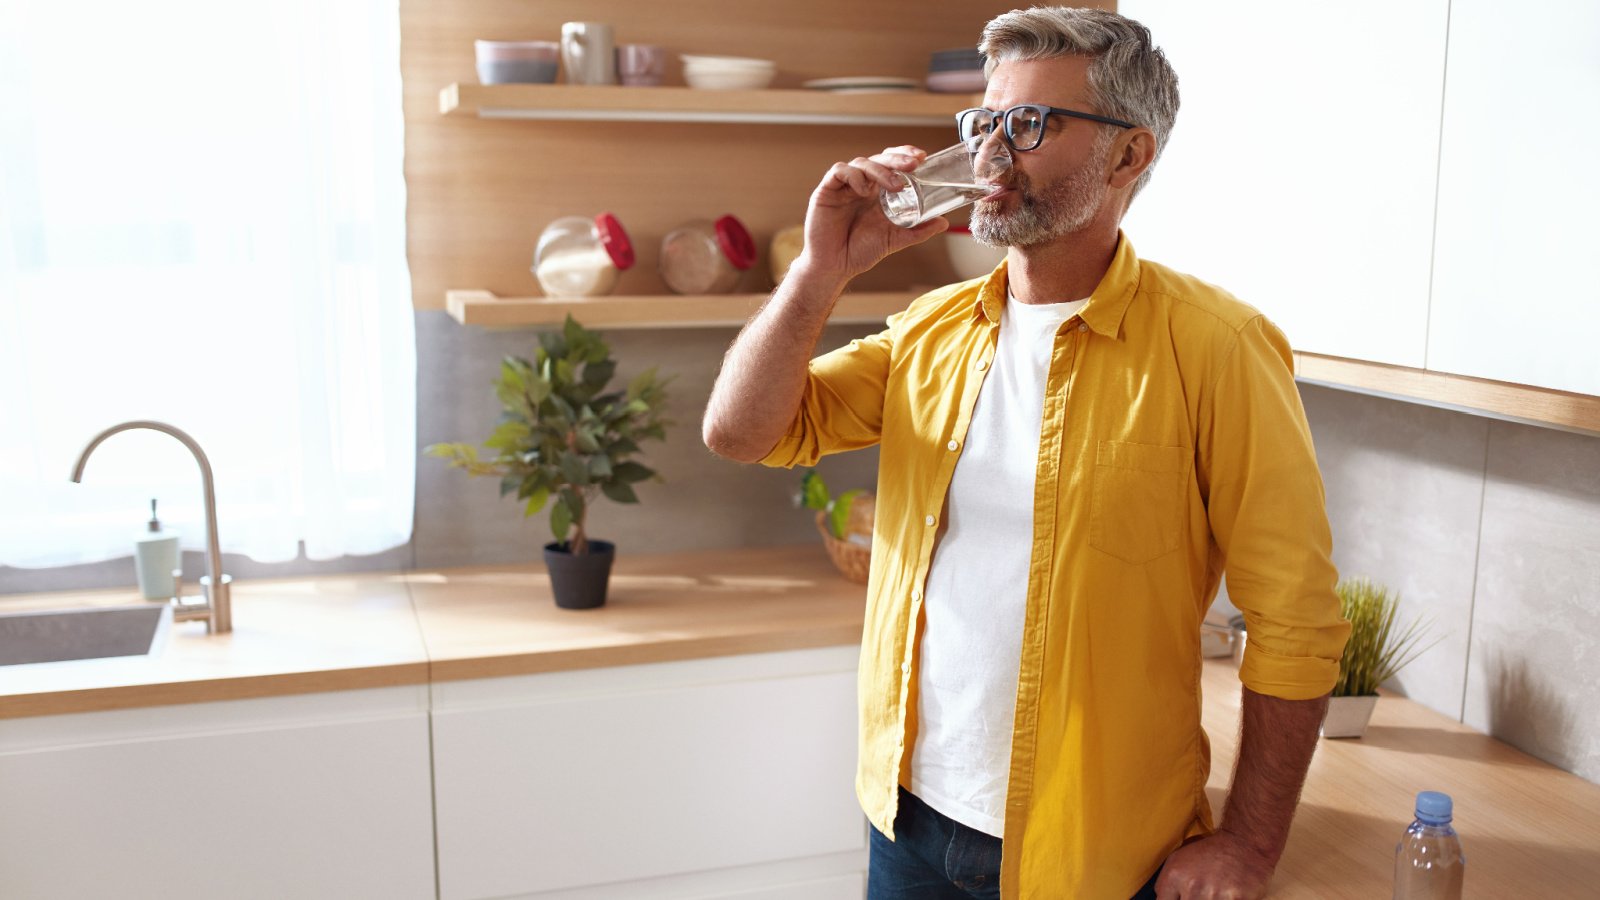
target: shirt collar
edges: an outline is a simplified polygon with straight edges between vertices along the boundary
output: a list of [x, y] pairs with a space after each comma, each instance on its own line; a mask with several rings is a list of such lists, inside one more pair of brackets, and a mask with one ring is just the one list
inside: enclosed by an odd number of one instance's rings
[[[1117, 249], [1110, 265], [1079, 316], [1094, 331], [1102, 336], [1115, 338], [1136, 292], [1140, 275], [1139, 261], [1127, 236], [1119, 228]], [[980, 287], [974, 307], [974, 318], [980, 316], [997, 325], [1006, 301], [1008, 260], [1003, 260]]]

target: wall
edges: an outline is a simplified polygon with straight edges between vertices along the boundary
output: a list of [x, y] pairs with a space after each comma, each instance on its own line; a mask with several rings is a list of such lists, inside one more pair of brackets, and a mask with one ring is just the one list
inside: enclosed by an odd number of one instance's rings
[[[1600, 781], [1600, 716], [1590, 698], [1600, 692], [1600, 438], [1574, 435], [1307, 385], [1302, 391], [1328, 489], [1336, 561], [1344, 574], [1368, 575], [1401, 591], [1405, 613], [1432, 616], [1441, 642], [1397, 678], [1392, 687], [1588, 779]], [[712, 458], [698, 442], [698, 421], [731, 329], [613, 333], [622, 378], [650, 364], [677, 374], [670, 406], [678, 424], [649, 454], [666, 481], [640, 486], [641, 506], [624, 508], [604, 502], [594, 511], [592, 531], [634, 553], [816, 541], [810, 516], [790, 506], [796, 473], [732, 465]], [[224, 567], [239, 580], [323, 572], [529, 561], [549, 537], [543, 520], [524, 520], [515, 504], [500, 501], [493, 481], [471, 481], [436, 460], [419, 461], [417, 530], [412, 543], [372, 557], [267, 565], [228, 555]], [[481, 439], [497, 412], [489, 385], [502, 354], [529, 352], [528, 334], [461, 328], [437, 310], [418, 310], [419, 448], [434, 441]], [[98, 564], [46, 570], [0, 569], [0, 594], [133, 584], [131, 557]], [[826, 460], [820, 470], [835, 489], [872, 485], [877, 454], [867, 451]], [[822, 349], [838, 346], [865, 329], [832, 328], [823, 337]], [[187, 579], [204, 572], [199, 553], [184, 556]], [[419, 289], [418, 306], [438, 295], [442, 282]], [[435, 168], [431, 176], [446, 183], [454, 176]], [[464, 68], [457, 48], [448, 65]]]
[[[739, 465], [716, 458], [701, 444], [699, 426], [716, 372], [735, 333], [733, 329], [607, 332], [618, 365], [618, 385], [650, 365], [677, 377], [669, 388], [668, 414], [675, 422], [665, 443], [647, 442], [644, 457], [664, 480], [636, 485], [642, 503], [625, 507], [602, 499], [591, 512], [591, 535], [618, 542], [620, 553], [638, 553], [815, 542], [823, 554], [811, 512], [791, 507], [800, 472]], [[519, 504], [499, 499], [496, 479], [471, 479], [434, 458], [418, 458], [417, 517], [412, 542], [379, 555], [265, 565], [231, 553], [224, 556], [224, 569], [240, 581], [302, 574], [539, 561], [541, 545], [552, 540], [546, 516], [525, 519]], [[501, 412], [491, 386], [504, 355], [532, 355], [532, 331], [495, 331], [459, 326], [442, 311], [416, 311], [418, 351], [418, 449], [442, 441], [482, 442]], [[35, 570], [0, 567], [0, 594], [133, 585], [135, 580], [132, 556], [95, 564]], [[874, 486], [877, 454], [873, 449], [824, 460], [818, 469], [832, 490]], [[869, 327], [833, 326], [823, 332], [819, 353], [876, 330]], [[206, 570], [202, 553], [184, 553], [185, 579], [191, 584]]]
[[1401, 593], [1403, 622], [1419, 614], [1432, 620], [1437, 643], [1388, 685], [1427, 705], [1590, 780], [1600, 780], [1600, 650], [1600, 437], [1561, 432], [1304, 384], [1301, 389], [1326, 484], [1336, 563], [1342, 575], [1365, 575]]
[[[664, 444], [646, 443], [645, 459], [665, 480], [637, 485], [641, 504], [624, 506], [602, 499], [591, 512], [590, 535], [617, 542], [622, 554], [815, 542], [823, 553], [811, 512], [791, 506], [801, 472], [740, 465], [715, 458], [700, 441], [700, 424], [720, 361], [735, 333], [731, 328], [686, 330], [609, 332], [606, 336], [619, 363], [615, 383], [624, 384], [637, 372], [652, 365], [677, 378], [669, 388], [668, 416], [675, 421]], [[553, 540], [546, 515], [524, 520], [519, 503], [499, 500], [497, 479], [471, 479], [434, 458], [420, 461], [417, 484], [418, 519], [414, 538], [416, 566], [422, 567], [537, 560], [542, 545]], [[446, 440], [481, 441], [496, 420], [501, 408], [490, 386], [504, 354], [532, 355], [532, 339], [528, 332], [463, 328], [438, 310], [417, 312], [420, 357], [423, 362], [419, 401], [419, 446]], [[818, 468], [831, 490], [874, 486], [878, 451], [873, 449], [826, 459]], [[819, 347], [829, 349], [877, 329], [834, 326], [826, 330]]]

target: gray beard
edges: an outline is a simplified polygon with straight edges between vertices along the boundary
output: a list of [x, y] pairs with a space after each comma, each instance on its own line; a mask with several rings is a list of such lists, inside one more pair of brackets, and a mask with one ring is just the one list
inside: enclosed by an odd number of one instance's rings
[[[971, 217], [970, 226], [973, 238], [986, 245], [998, 247], [1031, 247], [1041, 245], [1083, 229], [1095, 218], [1108, 193], [1108, 187], [1100, 173], [1102, 152], [1094, 152], [1089, 162], [1060, 181], [1040, 191], [1034, 190], [1024, 176], [1017, 175], [1018, 208], [1008, 213], [1003, 211], [997, 202], [978, 200]], [[1096, 141], [1096, 150], [1101, 150], [1101, 141]]]

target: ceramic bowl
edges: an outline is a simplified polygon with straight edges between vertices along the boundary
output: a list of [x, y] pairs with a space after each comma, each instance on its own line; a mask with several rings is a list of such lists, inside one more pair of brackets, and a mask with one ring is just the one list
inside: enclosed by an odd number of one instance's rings
[[776, 76], [776, 63], [772, 61], [739, 57], [704, 56], [686, 54], [681, 56], [685, 81], [691, 88], [717, 90], [757, 90], [767, 88]]
[[495, 41], [477, 40], [475, 44], [476, 67], [480, 82], [484, 84], [525, 83], [553, 83], [558, 75], [559, 47], [555, 42], [539, 41]]
[[941, 236], [954, 271], [959, 279], [966, 280], [988, 276], [1006, 255], [1006, 248], [989, 247], [976, 241], [965, 227], [953, 227]]

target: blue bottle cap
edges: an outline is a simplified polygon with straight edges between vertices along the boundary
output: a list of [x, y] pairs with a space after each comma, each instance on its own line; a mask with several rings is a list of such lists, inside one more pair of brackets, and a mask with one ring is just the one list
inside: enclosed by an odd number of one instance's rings
[[1418, 820], [1428, 824], [1442, 825], [1447, 824], [1452, 820], [1453, 804], [1450, 796], [1441, 792], [1429, 791], [1422, 791], [1417, 795], [1415, 813]]

